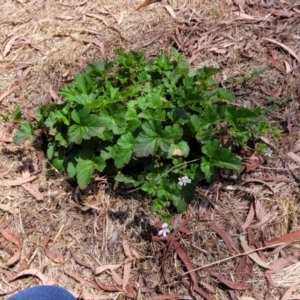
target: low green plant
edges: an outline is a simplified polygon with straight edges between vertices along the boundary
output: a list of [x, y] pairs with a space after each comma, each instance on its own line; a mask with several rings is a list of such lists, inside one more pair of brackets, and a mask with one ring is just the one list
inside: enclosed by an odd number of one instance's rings
[[196, 185], [201, 181], [211, 182], [217, 179], [221, 168], [239, 170], [242, 165], [234, 150], [247, 144], [250, 139], [260, 136], [262, 131], [266, 130], [266, 123], [260, 122], [266, 112], [257, 107], [250, 109], [238, 106], [235, 102], [235, 96], [231, 91], [220, 86], [213, 76], [221, 71], [215, 68], [205, 67], [194, 71], [177, 51], [173, 48], [170, 59], [167, 55], [159, 55], [155, 60], [147, 60], [142, 53], [116, 51], [117, 58], [113, 61], [98, 61], [88, 66], [83, 73], [78, 75], [72, 85], [62, 88], [60, 92], [64, 99], [64, 103], [44, 105], [36, 111], [37, 121], [33, 123], [25, 122], [15, 137], [15, 142], [19, 144], [26, 139], [33, 139], [35, 129], [42, 129], [48, 133], [48, 148], [47, 155], [50, 163], [58, 170], [77, 180], [79, 187], [84, 190], [89, 184], [96, 173], [100, 172], [114, 177], [117, 182], [122, 182], [139, 189], [151, 196], [153, 210], [162, 210], [172, 205], [182, 212], [193, 198]]

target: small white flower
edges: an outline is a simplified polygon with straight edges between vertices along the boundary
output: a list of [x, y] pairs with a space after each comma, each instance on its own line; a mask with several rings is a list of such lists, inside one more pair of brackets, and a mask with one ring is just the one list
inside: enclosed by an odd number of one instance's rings
[[266, 157], [272, 157], [273, 151], [269, 148], [268, 148], [263, 151], [263, 152]]
[[184, 177], [179, 177], [178, 180], [179, 182], [177, 183], [181, 186], [186, 186], [187, 183], [191, 183], [191, 179], [190, 179], [186, 176], [182, 176]]
[[169, 228], [168, 230], [168, 225], [167, 223], [163, 223], [162, 225], [162, 229], [158, 232], [158, 236], [161, 236], [166, 237], [170, 232]]

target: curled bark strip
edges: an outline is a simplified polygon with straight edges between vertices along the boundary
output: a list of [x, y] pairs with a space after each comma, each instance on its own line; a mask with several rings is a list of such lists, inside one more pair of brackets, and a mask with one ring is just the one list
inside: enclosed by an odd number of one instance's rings
[[234, 282], [223, 278], [219, 275], [216, 273], [210, 273], [220, 281], [231, 289], [236, 290], [246, 290], [250, 288], [252, 288], [251, 287], [247, 285], [243, 282]]
[[45, 285], [46, 283], [46, 279], [45, 277], [39, 270], [35, 269], [30, 269], [23, 271], [17, 274], [15, 277], [10, 280], [13, 281], [16, 279], [17, 279], [22, 276], [31, 275], [36, 277], [41, 280], [42, 284]]
[[9, 259], [6, 263], [7, 266], [11, 266], [18, 262], [21, 256], [22, 245], [22, 241], [21, 240], [18, 236], [11, 232], [5, 229], [0, 229], [0, 233], [2, 234], [4, 238], [10, 242], [14, 243], [18, 248], [17, 252]]
[[254, 182], [263, 184], [264, 185], [271, 191], [274, 196], [275, 192], [271, 186], [262, 180], [256, 179], [250, 178], [252, 179], [247, 179], [241, 184], [244, 185], [248, 183]]
[[78, 264], [87, 268], [91, 269], [93, 268], [86, 263], [78, 259], [74, 253], [73, 249], [71, 248], [69, 248], [69, 250], [73, 258]]
[[84, 279], [70, 271], [66, 269], [64, 269], [64, 273], [71, 277], [72, 278], [76, 281], [83, 285], [85, 285], [93, 288], [97, 290], [101, 290], [101, 289], [95, 281], [89, 281]]
[[[194, 291], [203, 297], [204, 299], [209, 300], [213, 300], [213, 298], [206, 292], [197, 285], [195, 286], [194, 287]], [[190, 287], [191, 284], [190, 283], [187, 279], [182, 279], [182, 282], [188, 287]]]
[[215, 224], [211, 224], [210, 228], [216, 232], [223, 240], [225, 243], [229, 251], [229, 252], [233, 253], [235, 251], [237, 253], [241, 253], [240, 249], [239, 248], [231, 238], [231, 237], [226, 234], [220, 227]]
[[180, 258], [183, 262], [185, 266], [190, 273], [191, 278], [193, 283], [193, 286], [197, 286], [198, 284], [197, 278], [196, 276], [196, 272], [194, 271], [194, 267], [191, 261], [186, 252], [176, 240], [174, 243], [175, 252]]
[[242, 226], [242, 230], [244, 231], [252, 222], [255, 215], [254, 203], [252, 201], [251, 203], [248, 215], [247, 216], [246, 220]]
[[278, 244], [283, 243], [288, 243], [293, 242], [299, 239], [300, 239], [300, 230], [297, 230], [297, 231], [286, 234], [278, 238], [274, 239], [270, 241], [266, 241], [263, 243], [267, 246], [271, 246], [275, 245], [278, 246]]

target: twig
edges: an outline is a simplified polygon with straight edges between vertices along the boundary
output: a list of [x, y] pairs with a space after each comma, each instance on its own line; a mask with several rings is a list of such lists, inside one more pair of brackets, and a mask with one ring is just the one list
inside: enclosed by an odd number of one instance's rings
[[207, 268], [214, 265], [230, 260], [234, 258], [235, 258], [253, 253], [257, 251], [265, 250], [265, 249], [277, 247], [278, 246], [283, 244], [285, 243], [280, 243], [269, 246], [267, 246], [259, 248], [246, 252], [235, 255], [212, 263], [208, 264], [202, 266], [189, 271], [183, 273], [179, 275], [174, 276], [168, 279], [173, 279], [178, 277], [186, 275], [192, 272], [197, 271], [201, 269]]

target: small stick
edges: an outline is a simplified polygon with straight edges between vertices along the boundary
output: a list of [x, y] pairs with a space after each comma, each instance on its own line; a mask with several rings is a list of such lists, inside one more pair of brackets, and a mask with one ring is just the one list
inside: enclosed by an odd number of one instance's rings
[[229, 257], [212, 263], [208, 264], [202, 266], [189, 271], [183, 273], [179, 275], [174, 276], [168, 279], [173, 279], [181, 276], [186, 275], [192, 272], [197, 271], [201, 269], [207, 268], [214, 265], [230, 260], [234, 258], [235, 258], [253, 253], [257, 251], [264, 250], [269, 248], [273, 248], [280, 245], [285, 244], [283, 243], [277, 243], [279, 244], [270, 245], [272, 246], [267, 246], [259, 248], [246, 252], [242, 253], [232, 256]]

